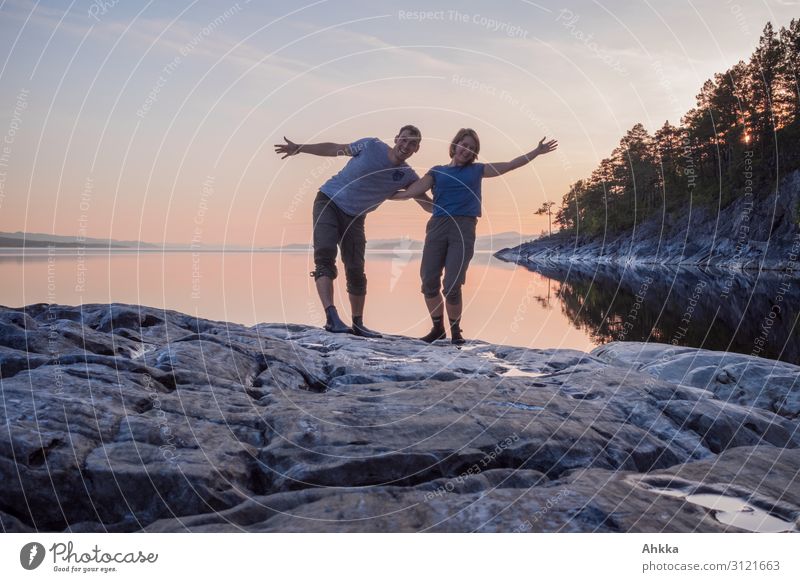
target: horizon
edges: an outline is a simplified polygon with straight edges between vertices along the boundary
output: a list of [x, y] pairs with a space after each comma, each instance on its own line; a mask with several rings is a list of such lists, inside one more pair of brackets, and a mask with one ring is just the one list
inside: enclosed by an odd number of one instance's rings
[[[155, 243], [138, 240], [126, 240], [107, 238], [86, 237], [81, 241], [57, 241], [63, 244], [74, 242], [78, 249], [83, 243], [96, 245], [107, 243], [118, 245], [128, 243], [132, 245], [138, 244], [155, 245], [162, 248], [187, 246], [191, 248], [191, 244], [171, 242]], [[45, 242], [40, 239], [48, 237], [55, 242], [59, 239], [75, 239], [76, 235], [67, 235], [47, 233], [18, 231], [10, 232], [0, 231], [0, 239], [7, 236], [22, 235], [23, 242], [30, 237], [33, 242]], [[270, 246], [252, 247], [247, 247], [243, 245], [230, 245], [224, 246], [211, 243], [202, 243], [198, 248], [216, 247], [223, 248], [236, 248], [256, 250], [278, 250], [294, 246], [312, 246], [312, 241], [296, 243], [288, 243], [281, 247]], [[478, 236], [478, 241], [493, 238], [518, 237], [521, 241], [528, 239], [534, 239], [542, 235], [530, 234], [508, 231], [490, 233]], [[403, 236], [391, 238], [373, 238], [367, 242], [367, 249], [371, 245], [408, 241], [422, 244], [425, 239], [413, 239]], [[4, 247], [0, 244], [0, 248], [10, 249], [23, 247]], [[47, 247], [31, 247], [32, 250]], [[128, 246], [123, 248], [128, 250], [132, 247]]]
[[[322, 141], [348, 142], [371, 135], [390, 143], [399, 126], [412, 122], [423, 131], [421, 150], [408, 161], [419, 173], [446, 161], [446, 144], [460, 126], [474, 127], [482, 137], [482, 161], [503, 161], [530, 150], [543, 135], [559, 139], [560, 149], [525, 168], [483, 184], [484, 209], [478, 235], [507, 231], [539, 233], [547, 228], [547, 218], [532, 214], [546, 200], [559, 203], [571, 184], [587, 176], [636, 122], [652, 132], [667, 120], [675, 124], [691, 108], [704, 81], [750, 55], [766, 22], [785, 27], [793, 16], [790, 3], [776, 1], [757, 6], [682, 3], [663, 7], [621, 1], [603, 7], [589, 1], [557, 6], [520, 2], [488, 7], [471, 1], [454, 10], [440, 3], [413, 3], [401, 8], [385, 2], [356, 6], [316, 2], [282, 13], [243, 1], [224, 6], [203, 2], [141, 8], [119, 3], [76, 2], [68, 13], [56, 2], [4, 2], [2, 28], [7, 57], [2, 69], [0, 129], [5, 137], [0, 159], [0, 230], [140, 241], [149, 244], [270, 247], [310, 242], [312, 200], [319, 186], [347, 161], [303, 155], [281, 161], [271, 150], [284, 136], [299, 143]], [[414, 203], [387, 202], [366, 221], [368, 238], [424, 238], [425, 215]]]

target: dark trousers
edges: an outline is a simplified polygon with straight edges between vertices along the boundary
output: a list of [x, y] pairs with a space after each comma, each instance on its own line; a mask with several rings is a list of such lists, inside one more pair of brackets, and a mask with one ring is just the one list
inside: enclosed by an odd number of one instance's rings
[[337, 247], [341, 250], [342, 261], [344, 262], [348, 293], [359, 296], [366, 295], [367, 281], [364, 268], [366, 243], [365, 230], [365, 215], [353, 216], [344, 213], [325, 193], [319, 192], [313, 206], [313, 238], [315, 269], [313, 273], [315, 280], [323, 276], [335, 279], [338, 273], [336, 265]]
[[420, 270], [423, 294], [429, 298], [438, 296], [442, 285], [442, 273], [444, 270], [444, 293], [448, 303], [458, 303], [461, 299], [461, 288], [465, 281], [467, 269], [474, 253], [477, 218], [462, 216], [435, 216], [430, 218], [426, 228], [426, 234]]

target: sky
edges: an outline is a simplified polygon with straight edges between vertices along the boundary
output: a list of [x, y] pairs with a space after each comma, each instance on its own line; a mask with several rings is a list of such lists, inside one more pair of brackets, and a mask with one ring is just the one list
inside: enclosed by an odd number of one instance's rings
[[[310, 242], [312, 201], [320, 185], [343, 166], [347, 159], [300, 155], [282, 161], [272, 149], [284, 136], [298, 143], [349, 142], [372, 135], [390, 143], [400, 126], [411, 122], [423, 131], [422, 146], [408, 162], [421, 173], [448, 160], [448, 142], [460, 127], [473, 127], [481, 137], [481, 161], [506, 161], [533, 149], [542, 137], [559, 139], [559, 150], [505, 176], [485, 181], [479, 235], [512, 231], [535, 235], [547, 228], [547, 218], [532, 214], [546, 200], [559, 202], [571, 183], [587, 176], [636, 122], [653, 132], [667, 120], [678, 124], [705, 80], [750, 56], [767, 21], [779, 28], [800, 15], [800, 0], [655, 2], [651, 0], [539, 2], [516, 0], [444, 2], [431, 0], [405, 2], [320, 0], [294, 3], [174, 0], [170, 2], [0, 0], [0, 231], [20, 231], [162, 243], [261, 247]], [[423, 238], [427, 215], [413, 202], [387, 202], [367, 218], [368, 239]]]

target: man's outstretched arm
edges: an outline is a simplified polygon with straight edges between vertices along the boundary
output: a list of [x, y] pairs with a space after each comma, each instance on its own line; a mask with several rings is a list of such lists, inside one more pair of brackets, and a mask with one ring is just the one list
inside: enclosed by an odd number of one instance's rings
[[297, 144], [284, 137], [286, 144], [275, 144], [275, 153], [282, 156], [281, 160], [299, 153], [304, 153], [321, 156], [340, 156], [342, 155], [351, 156], [352, 154], [349, 144], [340, 144], [328, 142], [313, 144]]

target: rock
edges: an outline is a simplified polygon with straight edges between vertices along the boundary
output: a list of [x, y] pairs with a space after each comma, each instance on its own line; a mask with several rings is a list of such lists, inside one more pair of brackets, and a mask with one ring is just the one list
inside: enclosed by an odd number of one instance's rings
[[16, 518], [1, 511], [0, 512], [0, 529], [5, 533], [31, 533], [35, 531], [33, 528]]
[[[798, 531], [800, 527], [800, 496], [795, 468], [800, 460], [798, 450], [761, 446], [735, 448], [710, 460], [698, 461], [647, 474], [599, 469], [578, 469], [555, 481], [543, 482], [540, 473], [523, 473], [517, 481], [504, 480], [504, 474], [490, 477], [494, 485], [471, 483], [482, 476], [470, 476], [457, 486], [448, 486], [453, 481], [437, 481], [413, 487], [384, 486], [370, 489], [369, 495], [357, 490], [309, 489], [252, 498], [229, 510], [181, 519], [162, 520], [148, 526], [147, 532], [259, 531], [264, 532], [309, 531], [322, 532], [361, 531], [516, 532], [659, 532]], [[711, 509], [705, 497], [712, 497], [716, 505], [731, 508], [727, 511]]]
[[771, 411], [783, 417], [794, 419], [800, 416], [800, 384], [797, 366], [763, 358], [733, 353], [683, 348], [653, 343], [625, 342], [613, 342], [595, 349], [591, 354], [615, 366], [625, 366], [675, 384], [688, 385], [710, 391], [720, 400]]
[[[461, 349], [399, 337], [372, 340], [331, 334], [307, 326], [266, 324], [249, 327], [132, 305], [38, 306], [16, 309], [0, 308], [2, 383], [6, 431], [0, 433], [1, 524], [12, 531], [720, 531], [746, 524], [735, 511], [722, 524], [707, 507], [707, 495], [728, 496], [766, 511], [774, 528], [797, 518], [796, 450], [800, 442], [794, 387], [787, 384], [799, 368], [773, 362], [740, 356], [653, 344], [611, 344], [590, 354], [569, 350], [535, 350], [470, 342]], [[651, 478], [661, 475], [681, 477], [675, 492]], [[773, 463], [769, 486], [756, 480], [769, 462]], [[72, 338], [84, 332], [91, 340], [83, 350]], [[738, 476], [733, 467], [752, 467]]]

